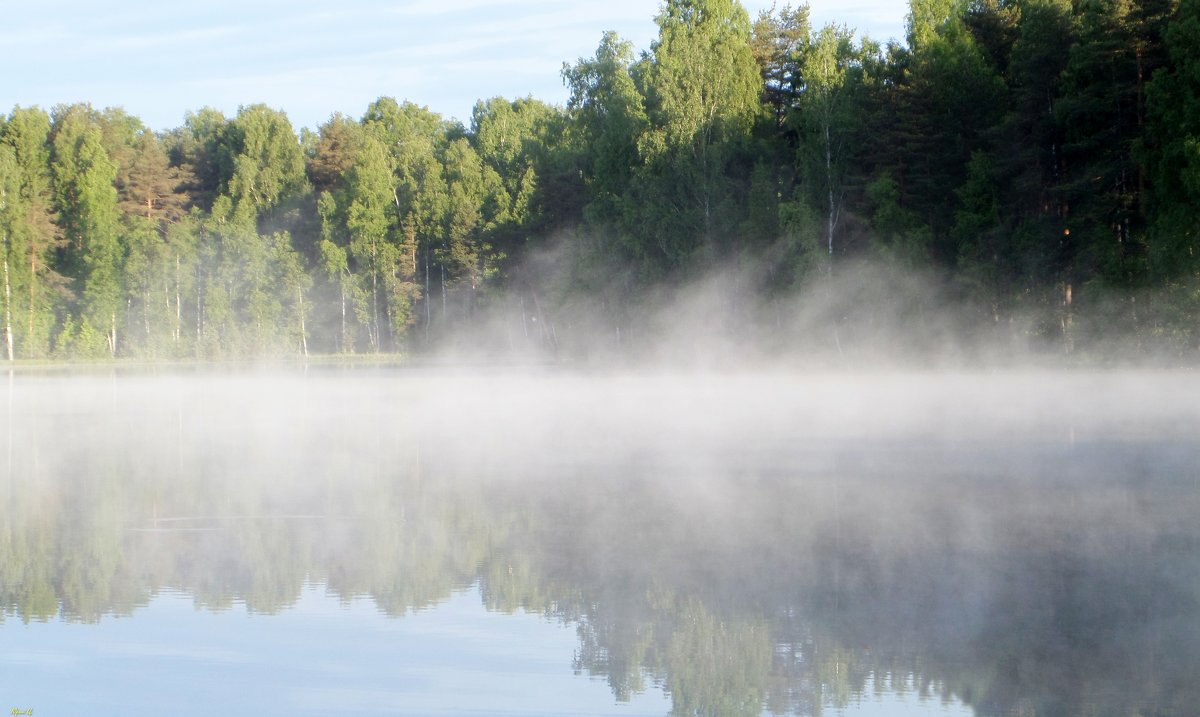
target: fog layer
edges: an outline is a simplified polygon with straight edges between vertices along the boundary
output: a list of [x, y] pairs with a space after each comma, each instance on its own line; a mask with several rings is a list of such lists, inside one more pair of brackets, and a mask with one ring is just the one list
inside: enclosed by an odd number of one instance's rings
[[474, 372], [358, 368], [265, 373], [16, 373], [5, 385], [4, 528], [0, 536], [0, 601], [7, 619], [93, 621], [134, 613], [162, 588], [186, 591], [206, 610], [240, 603], [269, 614], [293, 605], [307, 582], [346, 598], [369, 596], [389, 616], [437, 604], [455, 590], [476, 584], [490, 609], [533, 610], [577, 625], [581, 639], [575, 669], [608, 679], [618, 700], [661, 680], [679, 712], [757, 715], [764, 706], [804, 714], [848, 698], [881, 676], [961, 698], [985, 716], [1029, 708], [1036, 714], [1172, 714], [1200, 699], [1190, 678], [1200, 667], [1200, 538], [1193, 519], [1200, 507], [1197, 378], [1191, 374], [1154, 372], [856, 373], [578, 373], [552, 369]]

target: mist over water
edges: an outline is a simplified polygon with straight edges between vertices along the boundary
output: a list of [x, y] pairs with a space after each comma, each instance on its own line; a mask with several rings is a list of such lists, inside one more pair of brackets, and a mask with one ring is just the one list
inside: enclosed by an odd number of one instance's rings
[[[1200, 702], [1194, 675], [1200, 673], [1200, 404], [1200, 379], [1190, 372], [1077, 370], [932, 371], [456, 369], [310, 366], [275, 370], [19, 370], [4, 382], [3, 530], [0, 534], [0, 641], [47, 621], [84, 632], [123, 616], [149, 620], [163, 594], [186, 596], [203, 615], [245, 610], [257, 620], [279, 619], [308, 604], [314, 587], [346, 608], [367, 601], [387, 620], [408, 620], [471, 596], [498, 615], [537, 615], [576, 632], [574, 654], [563, 654], [561, 671], [604, 681], [611, 706], [662, 692], [674, 714], [824, 714], [882, 704], [880, 714], [1180, 715]], [[12, 665], [3, 687], [18, 703], [49, 704], [53, 696], [20, 689], [49, 680], [35, 665]], [[453, 713], [451, 695], [415, 686], [405, 699]], [[508, 636], [503, 643], [515, 659], [538, 643]], [[179, 674], [199, 678], [215, 667], [200, 660]], [[496, 712], [535, 712], [536, 704], [511, 702]], [[301, 689], [279, 676], [279, 695]]]
[[643, 286], [617, 265], [577, 269], [586, 262], [568, 242], [532, 254], [515, 270], [508, 288], [436, 314], [418, 342], [423, 361], [440, 365], [478, 365], [552, 363], [605, 371], [826, 373], [830, 371], [948, 370], [957, 372], [1065, 368], [1194, 368], [1196, 356], [1179, 334], [1153, 315], [1131, 323], [1126, 316], [1144, 297], [1089, 288], [1089, 307], [988, 304], [950, 276], [865, 258], [843, 260], [810, 270], [796, 286], [772, 289], [772, 262], [748, 255], [736, 263]]

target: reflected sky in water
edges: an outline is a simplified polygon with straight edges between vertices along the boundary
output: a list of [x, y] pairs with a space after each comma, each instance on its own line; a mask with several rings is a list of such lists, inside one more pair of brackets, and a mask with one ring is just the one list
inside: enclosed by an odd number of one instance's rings
[[489, 612], [482, 606], [477, 589], [457, 592], [436, 606], [395, 620], [385, 617], [368, 598], [341, 602], [317, 586], [306, 586], [294, 605], [274, 615], [252, 614], [240, 606], [219, 612], [197, 610], [189, 596], [170, 592], [158, 596], [131, 617], [105, 619], [90, 626], [55, 621], [23, 625], [9, 621], [0, 632], [4, 642], [0, 691], [14, 706], [29, 705], [44, 714], [208, 715], [212, 713], [274, 715], [302, 713], [432, 715], [439, 714], [662, 715], [671, 708], [659, 689], [618, 706], [603, 681], [582, 679], [572, 673], [571, 661], [576, 642], [574, 629], [521, 611], [511, 615]]
[[0, 691], [13, 707], [48, 714], [328, 713], [900, 716], [1175, 717], [1200, 701], [1200, 448], [1200, 380], [1188, 374], [1090, 374], [731, 376], [575, 375], [563, 372], [326, 371], [307, 373], [18, 373], [6, 389], [0, 549]]
[[[502, 614], [484, 609], [477, 589], [458, 591], [443, 602], [400, 619], [386, 618], [369, 599], [341, 601], [329, 596], [321, 586], [308, 585], [293, 606], [275, 615], [253, 614], [240, 606], [220, 612], [198, 610], [189, 596], [166, 590], [130, 618], [109, 618], [88, 626], [59, 621], [5, 624], [0, 691], [16, 704], [33, 705], [46, 714], [117, 713], [129, 715], [230, 713], [266, 715], [308, 713], [422, 715], [456, 714], [571, 715], [662, 715], [670, 712], [670, 698], [656, 685], [626, 702], [616, 703], [604, 681], [574, 675], [569, 666], [578, 641], [572, 628], [528, 613]], [[827, 714], [863, 717], [970, 716], [972, 711], [957, 701], [919, 694], [912, 681], [871, 678], [863, 692], [843, 707], [828, 706]]]

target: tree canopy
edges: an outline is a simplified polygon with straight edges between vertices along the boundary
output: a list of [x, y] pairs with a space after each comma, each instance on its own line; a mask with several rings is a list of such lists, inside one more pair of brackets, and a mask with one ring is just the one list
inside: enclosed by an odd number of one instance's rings
[[589, 301], [608, 314], [617, 333], [634, 334], [650, 298], [725, 268], [748, 269], [720, 299], [735, 306], [838, 281], [838, 265], [867, 258], [935, 276], [981, 325], [1004, 326], [1044, 345], [1074, 352], [1110, 328], [1176, 355], [1194, 356], [1200, 344], [1200, 262], [1197, 258], [1200, 12], [1195, 1], [912, 0], [905, 43], [880, 44], [838, 24], [812, 28], [807, 6], [777, 8], [752, 19], [737, 0], [668, 0], [655, 18], [658, 36], [642, 53], [613, 32], [601, 34], [596, 53], [562, 66], [570, 100], [561, 108], [530, 97], [481, 99], [465, 126], [410, 101], [380, 97], [357, 119], [337, 114], [316, 130], [297, 133], [283, 112], [260, 104], [242, 107], [233, 118], [207, 107], [188, 114], [178, 129], [155, 133], [124, 111], [79, 104], [43, 109], [17, 107], [0, 119], [0, 236], [3, 252], [4, 355], [15, 358], [251, 356], [313, 352], [414, 351], [505, 311], [503, 343], [557, 344], [554, 311]]

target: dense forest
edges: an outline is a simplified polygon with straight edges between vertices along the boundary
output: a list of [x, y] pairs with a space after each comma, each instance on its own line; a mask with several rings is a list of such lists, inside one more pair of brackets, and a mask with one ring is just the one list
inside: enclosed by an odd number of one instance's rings
[[1195, 352], [1200, 336], [1200, 0], [912, 0], [906, 38], [883, 45], [841, 26], [811, 27], [806, 6], [786, 7], [752, 18], [736, 0], [666, 0], [656, 18], [658, 38], [642, 53], [613, 33], [604, 34], [594, 55], [563, 65], [570, 99], [563, 108], [533, 98], [480, 100], [466, 126], [413, 103], [381, 97], [357, 120], [336, 114], [315, 131], [296, 132], [284, 113], [262, 105], [243, 106], [232, 119], [209, 107], [188, 114], [180, 128], [157, 133], [120, 109], [79, 105], [15, 109], [0, 118], [0, 249], [3, 253], [3, 328], [6, 359], [99, 357], [196, 358], [420, 351], [500, 313], [509, 318], [500, 341], [557, 350], [570, 306], [592, 307], [615, 337], [635, 337], [649, 300], [734, 267], [719, 296], [733, 309], [838, 284], [841, 267], [867, 260], [933, 278], [941, 299], [967, 312], [969, 326], [1007, 327], [1056, 351], [1083, 351], [1099, 326], [1177, 356]]

